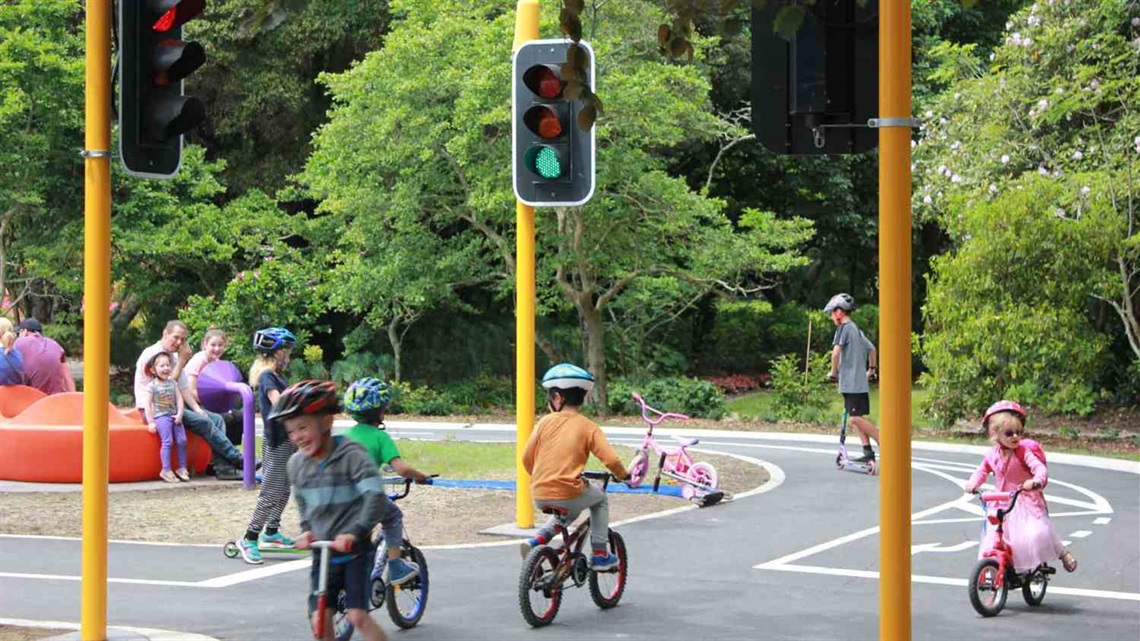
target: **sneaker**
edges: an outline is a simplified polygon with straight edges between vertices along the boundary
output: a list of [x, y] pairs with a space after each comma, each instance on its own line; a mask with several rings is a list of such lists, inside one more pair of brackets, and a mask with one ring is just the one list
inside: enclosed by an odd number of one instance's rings
[[611, 571], [618, 567], [620, 562], [617, 556], [611, 553], [604, 555], [593, 555], [591, 559], [591, 571], [600, 572]]
[[160, 479], [169, 483], [177, 483], [180, 481], [170, 469], [165, 469], [160, 472]]
[[864, 452], [861, 456], [851, 459], [849, 459], [853, 462], [860, 463], [873, 462], [876, 460], [876, 456], [874, 452], [870, 451], [871, 452]]
[[386, 571], [387, 576], [386, 583], [391, 586], [401, 585], [414, 578], [420, 572], [417, 563], [405, 561], [401, 558], [387, 560]]
[[190, 477], [187, 468], [178, 468], [174, 473], [178, 480], [185, 482], [190, 482]]
[[263, 533], [260, 537], [260, 547], [278, 549], [294, 549], [295, 545], [294, 541], [286, 537], [279, 532], [274, 534], [269, 534]]
[[249, 540], [243, 536], [238, 543], [238, 549], [244, 561], [249, 564], [262, 564], [263, 562], [258, 544], [258, 542]]
[[213, 468], [217, 479], [223, 481], [242, 480], [243, 478], [242, 472], [227, 462], [224, 463], [220, 462]]

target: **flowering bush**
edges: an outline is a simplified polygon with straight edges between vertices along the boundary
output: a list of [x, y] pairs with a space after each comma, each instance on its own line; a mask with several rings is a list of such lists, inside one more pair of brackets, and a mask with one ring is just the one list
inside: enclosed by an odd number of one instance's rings
[[727, 395], [739, 394], [770, 386], [771, 382], [771, 374], [766, 373], [752, 375], [740, 374], [732, 374], [709, 376], [704, 379], [713, 384], [723, 393]]

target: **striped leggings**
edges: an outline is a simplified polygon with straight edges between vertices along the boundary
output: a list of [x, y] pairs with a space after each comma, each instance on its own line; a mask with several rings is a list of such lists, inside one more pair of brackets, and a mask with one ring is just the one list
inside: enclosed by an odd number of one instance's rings
[[249, 532], [260, 532], [264, 526], [275, 529], [280, 528], [280, 519], [291, 495], [291, 486], [287, 473], [287, 462], [291, 455], [298, 450], [288, 439], [273, 447], [269, 446], [267, 442], [263, 442], [263, 458], [262, 469], [263, 479], [255, 509], [251, 517], [248, 528]]

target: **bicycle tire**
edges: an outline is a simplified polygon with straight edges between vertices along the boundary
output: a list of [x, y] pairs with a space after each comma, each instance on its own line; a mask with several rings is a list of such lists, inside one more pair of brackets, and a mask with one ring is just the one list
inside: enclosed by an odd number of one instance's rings
[[[621, 535], [611, 529], [609, 533], [609, 541], [610, 551], [618, 557], [619, 563], [617, 571], [600, 573], [591, 571], [588, 580], [590, 595], [595, 604], [602, 609], [609, 609], [615, 607], [623, 596], [628, 574], [628, 563], [627, 550]], [[613, 587], [607, 590], [599, 583], [604, 579], [611, 577], [616, 577]]]
[[976, 565], [967, 587], [971, 604], [976, 611], [984, 617], [993, 617], [1000, 613], [1004, 607], [1008, 596], [1008, 583], [1003, 580], [1000, 588], [988, 587], [989, 591], [993, 592], [992, 598], [985, 600], [979, 590], [984, 586], [993, 586], [999, 577], [999, 563], [990, 557], [979, 561]]
[[[385, 600], [390, 618], [399, 627], [403, 629], [410, 629], [415, 627], [422, 618], [426, 610], [429, 591], [429, 577], [426, 559], [420, 550], [407, 542], [402, 549], [402, 558], [417, 564], [419, 568], [419, 575], [401, 586], [389, 586]], [[401, 605], [405, 593], [411, 593], [411, 605], [406, 611]]]
[[[1023, 597], [1026, 603], [1030, 606], [1038, 606], [1042, 603], [1047, 591], [1048, 583], [1048, 575], [1039, 569], [1029, 575], [1023, 583], [1022, 588]], [[1039, 587], [1039, 592], [1035, 587]]]
[[[536, 547], [529, 553], [522, 566], [519, 578], [519, 601], [520, 611], [525, 621], [533, 627], [543, 627], [552, 623], [559, 610], [563, 593], [561, 584], [549, 584], [536, 589], [536, 584], [548, 581], [557, 573], [559, 566], [558, 556], [549, 546], [541, 545]], [[541, 592], [549, 601], [542, 613], [536, 613], [530, 597], [537, 592]]]
[[[698, 462], [691, 467], [687, 475], [688, 477], [701, 484], [715, 489], [718, 485], [718, 476], [714, 466], [706, 462]], [[706, 490], [700, 490], [688, 485], [682, 486], [682, 496], [686, 499], [692, 499], [701, 495]]]

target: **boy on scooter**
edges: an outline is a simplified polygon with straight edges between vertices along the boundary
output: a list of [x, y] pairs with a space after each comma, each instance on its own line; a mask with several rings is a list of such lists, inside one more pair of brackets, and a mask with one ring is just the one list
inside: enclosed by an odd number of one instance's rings
[[[588, 371], [566, 362], [551, 367], [543, 376], [542, 385], [547, 391], [547, 402], [550, 413], [541, 419], [528, 440], [522, 457], [524, 467], [531, 476], [532, 497], [536, 505], [555, 505], [567, 509], [566, 519], [572, 521], [585, 509], [590, 509], [591, 570], [608, 571], [618, 566], [619, 558], [609, 550], [608, 500], [604, 491], [580, 478], [591, 452], [620, 480], [628, 480], [629, 473], [599, 427], [592, 421], [578, 412], [587, 394], [594, 387], [594, 377]], [[552, 516], [534, 537], [522, 543], [520, 550], [524, 558], [534, 546], [548, 543], [554, 534], [558, 519]]]
[[844, 399], [844, 405], [850, 417], [850, 423], [860, 438], [863, 448], [863, 456], [851, 460], [855, 462], [873, 462], [876, 458], [869, 439], [879, 442], [879, 430], [866, 416], [870, 412], [869, 393], [869, 382], [877, 377], [877, 351], [848, 314], [856, 307], [853, 297], [843, 292], [832, 297], [824, 308], [837, 328], [833, 341], [830, 370], [827, 380], [838, 383], [838, 389]]

